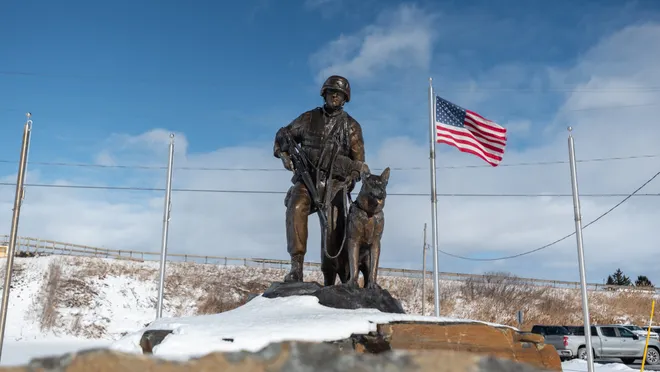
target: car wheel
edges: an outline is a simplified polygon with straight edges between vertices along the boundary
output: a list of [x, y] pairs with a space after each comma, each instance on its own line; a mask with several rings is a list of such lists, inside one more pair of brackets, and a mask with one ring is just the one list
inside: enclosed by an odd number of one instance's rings
[[648, 348], [647, 352], [646, 359], [647, 364], [652, 365], [656, 365], [660, 363], [660, 352], [655, 348]]
[[586, 347], [580, 347], [577, 352], [577, 356], [579, 359], [586, 360], [588, 359], [587, 350], [586, 352]]

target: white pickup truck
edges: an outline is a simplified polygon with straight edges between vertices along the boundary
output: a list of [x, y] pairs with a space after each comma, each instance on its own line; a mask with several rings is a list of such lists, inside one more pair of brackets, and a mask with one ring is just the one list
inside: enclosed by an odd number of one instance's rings
[[[591, 326], [592, 344], [594, 358], [602, 359], [617, 358], [621, 359], [624, 364], [632, 364], [636, 360], [642, 359], [645, 346], [646, 338], [638, 335], [627, 329], [621, 325], [596, 325]], [[587, 356], [583, 326], [571, 326], [567, 327], [573, 334], [573, 337], [567, 338], [566, 344], [562, 343], [559, 346], [552, 343], [561, 355], [564, 350], [578, 358], [587, 360]], [[660, 364], [660, 342], [656, 339], [650, 338], [647, 351], [646, 364], [651, 365], [655, 365]], [[574, 336], [583, 336], [578, 339]]]
[[543, 335], [546, 343], [554, 346], [562, 360], [574, 359], [578, 350], [576, 345], [583, 344], [584, 342], [584, 334], [576, 336], [570, 331], [568, 327], [557, 325], [543, 325], [537, 324], [532, 327], [531, 332], [532, 333]]

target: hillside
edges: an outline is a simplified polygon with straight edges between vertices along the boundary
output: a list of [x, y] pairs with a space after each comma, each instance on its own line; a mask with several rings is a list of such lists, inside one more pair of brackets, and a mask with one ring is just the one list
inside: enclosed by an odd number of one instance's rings
[[[45, 336], [67, 336], [100, 339], [113, 339], [142, 327], [154, 319], [157, 293], [158, 262], [141, 262], [85, 257], [61, 256], [55, 255], [29, 258], [16, 257], [6, 334], [8, 340], [22, 340], [39, 339]], [[441, 314], [446, 316], [475, 319], [515, 326], [515, 313], [519, 308], [525, 312], [525, 329], [536, 323], [579, 324], [581, 319], [580, 295], [578, 290], [535, 287], [517, 282], [515, 277], [499, 278], [492, 277], [483, 282], [442, 281], [440, 288], [442, 296]], [[287, 270], [189, 263], [168, 263], [163, 316], [184, 316], [228, 311], [246, 302], [248, 294], [265, 290], [271, 282], [281, 280]], [[594, 322], [631, 322], [639, 324], [646, 324], [652, 296], [648, 293], [630, 291], [626, 292], [590, 292], [590, 310]], [[421, 314], [421, 280], [397, 277], [381, 277], [380, 284], [400, 300], [408, 313]], [[432, 315], [433, 293], [432, 280], [426, 279], [426, 315]], [[306, 280], [322, 281], [321, 272], [305, 272]], [[0, 267], [4, 273], [4, 261]]]

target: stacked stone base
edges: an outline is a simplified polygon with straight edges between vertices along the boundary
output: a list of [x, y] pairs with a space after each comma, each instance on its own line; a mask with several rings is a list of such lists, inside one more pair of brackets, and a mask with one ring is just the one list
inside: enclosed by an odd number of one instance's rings
[[387, 371], [418, 372], [424, 371], [445, 372], [540, 372], [562, 369], [548, 369], [504, 358], [499, 358], [485, 354], [447, 350], [418, 350], [372, 354], [367, 354], [344, 349], [327, 343], [309, 343], [288, 342], [273, 344], [256, 353], [239, 352], [229, 353], [214, 353], [184, 362], [165, 361], [146, 354], [140, 355], [120, 353], [107, 350], [92, 350], [51, 358], [35, 359], [28, 366], [0, 368], [0, 372], [108, 372], [112, 371], [133, 372], [184, 372], [201, 371], [248, 372], [358, 371], [365, 372]]

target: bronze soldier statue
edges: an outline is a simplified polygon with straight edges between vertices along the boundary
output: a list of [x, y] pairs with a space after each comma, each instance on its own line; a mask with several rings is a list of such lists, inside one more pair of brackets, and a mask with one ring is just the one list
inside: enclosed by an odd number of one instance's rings
[[328, 252], [321, 252], [321, 269], [324, 275], [325, 285], [333, 285], [338, 274], [342, 283], [348, 280], [347, 266], [337, 264], [328, 254], [337, 255], [344, 239], [344, 221], [347, 210], [347, 198], [359, 179], [362, 171], [366, 170], [364, 142], [360, 124], [343, 109], [345, 103], [350, 102], [351, 96], [350, 84], [347, 79], [341, 76], [334, 75], [327, 78], [321, 87], [320, 94], [324, 99], [324, 105], [302, 113], [288, 125], [279, 129], [276, 134], [274, 144], [274, 156], [281, 159], [285, 168], [294, 172], [290, 187], [284, 200], [286, 208], [286, 228], [287, 250], [291, 258], [291, 271], [284, 277], [285, 282], [303, 282], [303, 262], [307, 250], [308, 228], [308, 216], [315, 212], [320, 215], [322, 241]]

